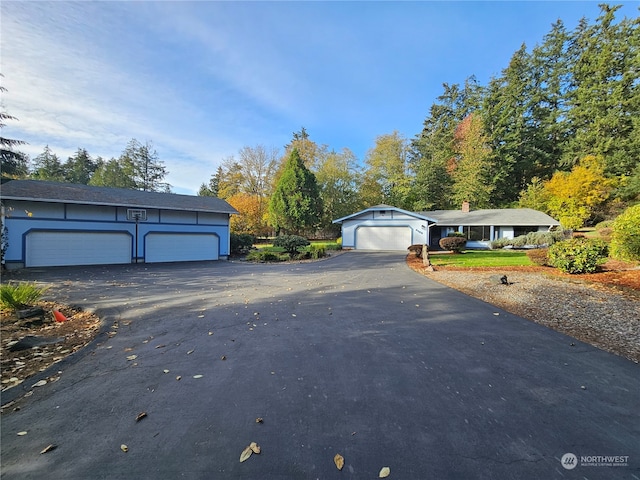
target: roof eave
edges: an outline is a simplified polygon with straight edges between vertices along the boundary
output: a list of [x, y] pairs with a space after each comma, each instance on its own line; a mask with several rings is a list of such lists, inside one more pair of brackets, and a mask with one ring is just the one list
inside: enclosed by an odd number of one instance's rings
[[166, 206], [139, 204], [130, 203], [100, 202], [81, 200], [57, 199], [37, 197], [39, 198], [30, 197], [14, 196], [8, 195], [10, 196], [0, 196], [0, 200], [10, 200], [25, 201], [44, 202], [69, 204], [88, 205], [131, 208], [142, 208], [163, 210], [184, 211], [194, 211], [206, 213], [222, 213], [232, 215], [240, 213], [236, 210], [207, 209], [199, 208], [185, 208]]

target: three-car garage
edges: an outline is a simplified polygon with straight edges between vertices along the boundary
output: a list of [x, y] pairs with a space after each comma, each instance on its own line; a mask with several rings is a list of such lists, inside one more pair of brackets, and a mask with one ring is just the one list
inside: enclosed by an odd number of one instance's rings
[[4, 183], [0, 192], [2, 203], [2, 220], [6, 230], [4, 238], [6, 268], [110, 264], [204, 261], [227, 259], [230, 249], [230, 216], [238, 213], [226, 201], [217, 198], [182, 195], [31, 180], [14, 180]]

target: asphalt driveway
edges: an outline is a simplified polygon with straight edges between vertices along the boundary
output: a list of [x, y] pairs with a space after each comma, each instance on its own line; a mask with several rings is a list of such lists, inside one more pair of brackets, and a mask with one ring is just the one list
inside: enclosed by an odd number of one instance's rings
[[[373, 479], [387, 465], [391, 479], [546, 479], [559, 478], [640, 479], [640, 371], [638, 365], [579, 342], [436, 283], [406, 268], [403, 254], [350, 252], [315, 264], [259, 265], [229, 262], [24, 270], [18, 277], [54, 283], [66, 302], [98, 308], [110, 330], [79, 354], [44, 374], [60, 380], [34, 389], [18, 410], [2, 415], [1, 473], [3, 479], [140, 479], [144, 478], [235, 479]], [[2, 403], [30, 389], [36, 379], [2, 395]], [[262, 451], [240, 464], [240, 454], [253, 441]], [[577, 467], [568, 470], [560, 463], [566, 453], [575, 454]], [[332, 459], [337, 452], [345, 458], [344, 469], [338, 472]], [[49, 444], [57, 449], [39, 454]], [[136, 423], [139, 412], [148, 415]]]

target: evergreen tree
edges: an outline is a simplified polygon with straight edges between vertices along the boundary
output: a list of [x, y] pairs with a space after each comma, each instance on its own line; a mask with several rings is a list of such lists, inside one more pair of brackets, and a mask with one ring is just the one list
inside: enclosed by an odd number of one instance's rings
[[565, 164], [575, 165], [577, 159], [587, 155], [603, 156], [605, 163], [605, 174], [610, 175], [629, 175], [640, 159], [640, 134], [638, 118], [640, 114], [640, 19], [624, 19], [616, 23], [615, 14], [620, 7], [603, 4], [597, 22], [591, 26], [584, 19], [571, 37], [570, 53], [573, 59], [572, 72], [573, 85], [568, 98], [569, 108], [567, 115], [573, 129], [573, 137], [564, 156]]
[[33, 159], [33, 170], [31, 174], [31, 178], [41, 180], [64, 182], [65, 180], [64, 168], [57, 155], [52, 152], [48, 145], [47, 145], [42, 153]]
[[220, 181], [223, 175], [223, 171], [222, 166], [219, 166], [215, 173], [211, 177], [208, 184], [202, 183], [198, 192], [198, 196], [207, 196], [218, 197], [219, 193]]
[[162, 161], [160, 161], [157, 153], [149, 142], [142, 144], [133, 138], [127, 145], [120, 158], [121, 163], [133, 165], [134, 171], [134, 177], [137, 189], [145, 191], [164, 192], [170, 191], [170, 185], [163, 181], [168, 173]]
[[322, 211], [322, 202], [315, 176], [304, 164], [295, 147], [286, 163], [269, 203], [269, 216], [271, 224], [278, 233], [283, 232], [289, 234], [300, 234], [307, 230], [316, 228], [320, 222]]
[[96, 164], [96, 169], [89, 182], [89, 185], [133, 189], [137, 189], [137, 185], [135, 174], [135, 167], [130, 160], [125, 158], [113, 159], [106, 161], [98, 157]]
[[[21, 140], [7, 138], [2, 134], [0, 134], [0, 172], [2, 177], [15, 178], [20, 178], [25, 177], [28, 173], [28, 157], [23, 153], [16, 150], [17, 146], [27, 143]], [[0, 132], [6, 125], [5, 121], [18, 119], [9, 114], [3, 109], [0, 113]], [[0, 86], [0, 94], [7, 91], [3, 86]], [[2, 78], [3, 74], [0, 74], [0, 78]]]
[[89, 155], [86, 149], [79, 148], [74, 156], [68, 158], [67, 162], [63, 166], [65, 181], [70, 183], [87, 185], [96, 169], [97, 165]]

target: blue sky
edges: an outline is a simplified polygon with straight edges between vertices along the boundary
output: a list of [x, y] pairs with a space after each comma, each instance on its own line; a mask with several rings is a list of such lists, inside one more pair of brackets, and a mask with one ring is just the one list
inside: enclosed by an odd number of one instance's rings
[[[583, 15], [593, 21], [599, 14], [598, 2], [208, 2], [1, 2], [0, 70], [4, 76], [3, 108], [20, 121], [9, 123], [2, 135], [28, 141], [22, 150], [34, 158], [48, 145], [63, 161], [81, 146], [93, 156], [117, 157], [131, 138], [152, 142], [169, 171], [167, 179], [176, 193], [194, 194], [201, 183], [207, 181], [223, 159], [236, 154], [241, 147], [261, 145], [282, 148], [303, 125], [315, 141], [337, 151], [347, 146], [362, 161], [378, 135], [398, 131], [410, 139], [419, 132], [431, 105], [442, 92], [442, 83], [461, 83], [472, 74], [483, 84], [500, 72], [523, 42], [530, 48], [540, 41], [559, 17], [572, 30]], [[637, 16], [637, 3], [627, 2], [621, 14]]]

